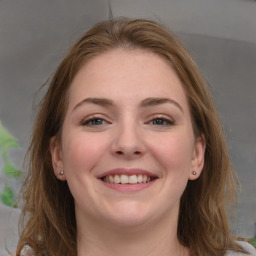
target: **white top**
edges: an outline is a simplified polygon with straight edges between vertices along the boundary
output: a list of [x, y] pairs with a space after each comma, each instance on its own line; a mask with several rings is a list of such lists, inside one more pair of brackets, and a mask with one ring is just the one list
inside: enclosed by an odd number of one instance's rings
[[224, 256], [256, 256], [256, 251], [255, 247], [254, 247], [250, 244], [244, 241], [237, 241], [237, 243], [243, 247], [246, 251], [248, 251], [249, 254], [247, 254], [231, 251], [227, 251], [226, 255]]
[[[224, 256], [256, 256], [256, 249], [250, 244], [246, 242], [242, 241], [237, 241], [237, 243], [241, 245], [245, 250], [247, 250], [249, 254], [247, 254], [231, 251], [227, 251], [226, 255]], [[21, 252], [21, 256], [34, 256], [34, 252], [29, 245], [25, 245]]]

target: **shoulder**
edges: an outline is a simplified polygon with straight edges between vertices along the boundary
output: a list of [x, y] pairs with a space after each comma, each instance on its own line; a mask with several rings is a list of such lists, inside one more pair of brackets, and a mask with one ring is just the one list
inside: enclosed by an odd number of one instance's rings
[[250, 244], [244, 241], [237, 241], [237, 242], [240, 246], [247, 251], [248, 251], [248, 254], [241, 253], [232, 251], [228, 251], [225, 256], [247, 256], [245, 255], [250, 256], [256, 256], [256, 249]]
[[35, 256], [34, 251], [29, 245], [25, 245], [21, 251], [20, 256], [34, 256], [34, 254]]

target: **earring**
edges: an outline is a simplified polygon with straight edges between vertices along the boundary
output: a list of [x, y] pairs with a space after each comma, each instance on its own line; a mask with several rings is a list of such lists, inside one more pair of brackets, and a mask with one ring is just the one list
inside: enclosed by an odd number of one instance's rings
[[61, 181], [62, 179], [63, 174], [64, 176], [64, 171], [62, 171], [60, 172], [59, 173], [58, 177]]
[[193, 171], [192, 174], [195, 175], [198, 173], [195, 171]]

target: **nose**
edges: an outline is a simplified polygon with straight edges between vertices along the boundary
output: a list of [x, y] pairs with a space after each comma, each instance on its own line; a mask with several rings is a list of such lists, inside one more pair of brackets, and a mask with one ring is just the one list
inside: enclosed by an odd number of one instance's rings
[[122, 126], [118, 127], [115, 133], [112, 144], [112, 153], [116, 156], [121, 157], [125, 159], [131, 159], [138, 158], [144, 155], [145, 153], [145, 142], [144, 144], [142, 133], [140, 132], [140, 128], [135, 125], [125, 125], [127, 126]]

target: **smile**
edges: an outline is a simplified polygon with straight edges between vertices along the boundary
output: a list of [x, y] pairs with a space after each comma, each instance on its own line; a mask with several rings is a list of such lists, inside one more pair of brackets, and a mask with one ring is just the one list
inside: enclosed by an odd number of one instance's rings
[[115, 168], [117, 169], [112, 169], [101, 174], [97, 177], [102, 183], [102, 184], [111, 189], [121, 192], [127, 193], [134, 192], [138, 192], [147, 188], [151, 187], [159, 177], [153, 173], [147, 171], [142, 169], [136, 168]]
[[103, 181], [108, 183], [123, 184], [134, 184], [143, 183], [147, 183], [156, 179], [156, 177], [148, 176], [150, 175], [140, 174], [136, 175], [138, 174], [129, 175], [123, 174], [119, 175], [115, 174], [116, 175], [109, 175], [102, 177], [102, 179]]

